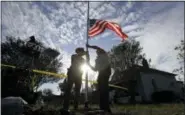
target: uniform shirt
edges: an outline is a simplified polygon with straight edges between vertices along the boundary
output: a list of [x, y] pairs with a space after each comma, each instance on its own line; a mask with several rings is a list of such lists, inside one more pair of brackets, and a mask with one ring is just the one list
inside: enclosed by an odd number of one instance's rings
[[107, 54], [102, 54], [100, 55], [99, 55], [95, 61], [95, 70], [99, 71], [100, 72], [103, 70], [107, 69], [109, 67], [110, 69], [110, 64], [109, 59]]
[[79, 74], [77, 73], [82, 74], [81, 67], [85, 62], [85, 59], [81, 56], [76, 55], [78, 54], [74, 54], [73, 56], [72, 54], [71, 61], [71, 67], [70, 68], [72, 72], [77, 74]]

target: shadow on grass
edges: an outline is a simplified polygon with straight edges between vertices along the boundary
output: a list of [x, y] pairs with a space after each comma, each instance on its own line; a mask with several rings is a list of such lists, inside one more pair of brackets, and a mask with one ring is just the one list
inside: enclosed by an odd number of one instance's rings
[[[111, 109], [113, 113], [113, 115], [183, 115], [185, 114], [184, 109], [184, 105], [182, 104], [140, 104], [132, 105], [126, 104], [128, 105], [115, 105], [111, 106]], [[27, 115], [61, 115], [60, 112], [61, 106], [57, 105], [59, 106], [49, 105], [44, 105], [46, 106], [38, 107], [32, 106], [32, 110], [28, 111], [24, 114]], [[73, 108], [71, 106], [70, 108], [72, 114], [70, 115], [87, 115], [86, 109], [85, 110], [83, 105], [80, 105], [79, 109], [75, 111], [75, 110], [71, 109]], [[91, 111], [98, 110], [98, 106], [96, 105], [91, 105], [91, 108], [88, 110]], [[91, 113], [93, 114], [88, 114], [89, 115], [102, 115], [100, 114], [96, 113], [96, 114]], [[105, 114], [101, 114], [103, 115]]]

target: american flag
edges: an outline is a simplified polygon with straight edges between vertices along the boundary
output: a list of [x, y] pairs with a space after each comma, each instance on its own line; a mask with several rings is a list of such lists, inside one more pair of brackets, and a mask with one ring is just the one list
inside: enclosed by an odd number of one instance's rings
[[90, 28], [88, 32], [89, 36], [89, 37], [93, 37], [103, 32], [106, 28], [111, 30], [113, 31], [124, 40], [129, 37], [123, 32], [122, 31], [121, 27], [117, 24], [116, 23], [103, 20], [90, 19]]

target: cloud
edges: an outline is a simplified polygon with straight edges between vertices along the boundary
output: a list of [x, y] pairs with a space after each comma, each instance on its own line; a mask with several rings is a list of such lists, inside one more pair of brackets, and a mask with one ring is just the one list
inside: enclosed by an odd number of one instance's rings
[[124, 29], [125, 32], [130, 32], [128, 31], [134, 30], [140, 27], [139, 26], [138, 24], [133, 24], [131, 25], [125, 26]]
[[[156, 3], [150, 2], [120, 2], [104, 3], [100, 4], [101, 2], [95, 7], [89, 11], [97, 15], [92, 15], [93, 18], [97, 17], [103, 19], [105, 19], [109, 21], [113, 21], [119, 23], [122, 27], [123, 31], [128, 34], [129, 38], [133, 38], [140, 42], [143, 49], [143, 53], [145, 53], [147, 57], [152, 59], [152, 64], [158, 69], [165, 71], [171, 72], [178, 66], [178, 62], [176, 58], [177, 52], [174, 51], [174, 47], [180, 42], [180, 40], [184, 39], [184, 5], [178, 2], [173, 3], [171, 2], [154, 2]], [[105, 34], [97, 36], [95, 40], [105, 39], [108, 37], [112, 37], [115, 41], [121, 40], [112, 33], [110, 35], [106, 30]], [[108, 3], [110, 8], [105, 10], [104, 5], [107, 5]]]
[[[132, 28], [131, 31], [127, 32], [129, 31], [125, 31], [129, 37], [130, 38], [140, 37], [140, 36], [144, 35], [143, 29], [142, 28], [138, 28], [136, 29]], [[124, 30], [125, 30], [125, 29], [124, 28]]]
[[71, 58], [70, 54], [66, 53], [68, 52], [62, 51], [62, 55], [61, 53], [62, 57], [62, 60], [63, 66], [61, 71], [65, 73], [66, 75], [67, 73], [67, 67], [68, 69], [71, 63]]
[[[173, 48], [184, 38], [184, 4], [180, 2], [90, 2], [90, 7], [89, 18], [104, 19], [109, 21], [113, 21], [118, 23], [126, 34], [128, 34], [130, 38], [133, 38], [140, 42], [140, 43], [143, 48], [143, 53], [145, 53], [147, 57], [152, 59], [152, 64], [158, 69], [171, 72], [174, 68], [179, 66], [176, 57], [177, 52], [175, 52]], [[61, 52], [61, 58], [63, 55], [63, 60], [64, 66], [61, 70], [65, 72], [67, 68], [70, 64], [70, 57], [76, 47], [82, 46], [86, 43], [87, 11], [87, 2], [2, 2], [2, 41], [4, 41], [6, 36], [12, 36], [19, 37], [25, 40], [31, 35], [35, 35], [38, 40], [44, 43], [44, 45], [57, 49]], [[91, 39], [90, 44], [98, 45], [106, 49], [106, 50], [110, 49], [113, 45], [117, 45], [121, 40], [114, 32], [110, 31], [105, 31], [104, 33]], [[96, 55], [91, 52], [94, 60]]]
[[67, 65], [70, 58], [65, 58], [72, 52], [66, 52], [68, 53], [62, 51], [63, 45], [69, 44], [78, 46], [79, 45], [85, 44], [86, 34], [86, 2], [50, 2], [52, 3], [44, 2], [2, 2], [2, 24], [1, 26], [3, 27], [2, 32], [2, 41], [6, 40], [5, 39], [5, 36], [12, 36], [19, 37], [24, 40], [28, 39], [29, 36], [34, 35], [35, 35], [36, 39], [44, 43], [44, 45], [58, 50], [61, 51], [61, 55], [64, 55], [64, 65], [68, 66], [70, 65]]
[[[184, 14], [183, 8], [184, 6], [179, 4], [174, 7], [170, 9], [165, 11], [166, 12], [161, 12], [152, 17], [144, 26], [143, 35], [139, 38], [138, 39], [143, 47], [143, 52], [145, 52], [148, 58], [152, 58], [152, 62], [155, 66], [156, 64], [156, 68], [166, 71], [171, 72], [178, 66], [178, 62], [176, 59], [176, 54], [178, 54], [174, 51], [174, 47], [180, 42], [180, 40], [184, 39]], [[165, 59], [162, 58], [166, 57], [165, 58]], [[164, 63], [159, 63], [162, 62]]]
[[[73, 43], [73, 40], [77, 40], [75, 41], [78, 42], [84, 41], [86, 28], [86, 23], [84, 23], [86, 18], [84, 15], [85, 10], [81, 10], [85, 7], [83, 3], [79, 4], [63, 2], [53, 2], [53, 4], [49, 6], [46, 2], [37, 2], [39, 3], [31, 2], [2, 2], [2, 26], [6, 28], [7, 29], [3, 29], [2, 33], [3, 39], [7, 36], [9, 35], [14, 36], [18, 36], [23, 39], [25, 39], [29, 36], [34, 35], [42, 41], [46, 41], [44, 42], [48, 45], [50, 45], [53, 47], [57, 47], [54, 44], [60, 43], [60, 45], [62, 44]], [[79, 5], [81, 5], [81, 8], [76, 8], [74, 7]], [[44, 9], [46, 10], [41, 10]], [[47, 44], [50, 43], [52, 44]]]

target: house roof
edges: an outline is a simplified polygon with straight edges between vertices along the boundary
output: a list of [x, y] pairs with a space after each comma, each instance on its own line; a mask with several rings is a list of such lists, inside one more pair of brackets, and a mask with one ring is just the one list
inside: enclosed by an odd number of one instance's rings
[[[146, 72], [152, 72], [164, 74], [172, 76], [176, 76], [178, 74], [175, 74], [168, 72], [156, 69], [152, 68], [148, 68], [147, 71], [143, 71]], [[137, 65], [135, 65], [135, 66], [140, 68], [142, 72], [142, 70], [143, 66]]]
[[[122, 74], [120, 79], [119, 79], [109, 82], [115, 85], [121, 85], [125, 87], [128, 87], [130, 79], [131, 80], [137, 80], [138, 75], [139, 77], [140, 72], [147, 73], [152, 73], [150, 72], [155, 73], [159, 73], [165, 75], [172, 76], [170, 77], [174, 77], [177, 75], [172, 73], [171, 73], [155, 69], [151, 68], [146, 69], [139, 65], [134, 65], [134, 66], [126, 70], [121, 73]], [[116, 75], [115, 73], [115, 76], [113, 75], [114, 78]]]

